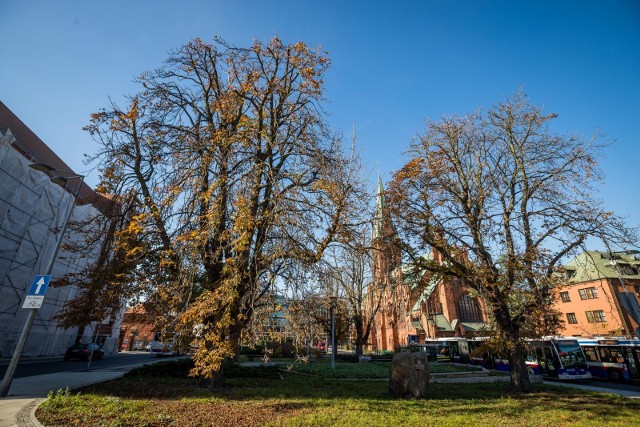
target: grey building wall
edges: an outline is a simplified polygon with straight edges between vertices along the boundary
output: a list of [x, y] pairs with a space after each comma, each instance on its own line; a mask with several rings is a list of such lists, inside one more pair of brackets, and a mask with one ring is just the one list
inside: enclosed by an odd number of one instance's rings
[[[22, 305], [31, 283], [36, 275], [43, 273], [55, 247], [57, 237], [55, 231], [60, 229], [68, 211], [73, 206], [73, 196], [59, 185], [52, 183], [46, 174], [29, 167], [29, 161], [14, 148], [16, 142], [11, 129], [0, 129], [0, 357], [8, 357], [12, 354], [29, 310], [23, 309]], [[59, 328], [53, 317], [78, 291], [73, 285], [60, 288], [49, 288], [42, 307], [38, 311], [23, 353], [27, 356], [60, 355], [76, 339], [77, 327], [66, 330]], [[53, 280], [69, 272], [78, 271], [89, 262], [94, 254], [77, 255], [64, 251], [64, 245], [58, 254], [51, 275]], [[91, 205], [87, 204], [73, 208], [71, 220], [80, 221], [101, 213]], [[116, 320], [111, 337], [105, 341], [104, 348], [107, 352], [115, 351], [120, 322]], [[63, 242], [79, 238], [69, 228]], [[93, 324], [85, 330], [84, 342], [91, 339]]]

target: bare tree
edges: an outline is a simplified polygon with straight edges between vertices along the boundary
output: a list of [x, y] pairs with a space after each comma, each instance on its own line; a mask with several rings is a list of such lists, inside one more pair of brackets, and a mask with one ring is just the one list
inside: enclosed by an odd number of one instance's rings
[[[613, 241], [636, 239], [634, 231], [625, 228], [621, 220], [602, 208], [600, 201], [596, 199], [594, 187], [602, 178], [596, 166], [597, 151], [600, 147], [596, 137], [586, 142], [577, 137], [553, 134], [547, 127], [556, 114], [545, 115], [539, 107], [529, 104], [524, 93], [519, 93], [485, 112], [479, 111], [464, 117], [450, 117], [426, 123], [426, 132], [413, 143], [409, 152], [410, 160], [395, 175], [390, 191], [392, 209], [401, 220], [397, 222], [410, 257], [428, 270], [460, 278], [485, 300], [493, 315], [498, 341], [510, 362], [513, 391], [529, 391], [530, 384], [525, 363], [524, 335], [531, 330], [552, 330], [556, 320], [548, 315], [552, 296], [551, 289], [567, 280], [558, 272], [564, 259], [584, 244], [587, 236], [605, 234]], [[429, 262], [414, 255], [426, 247], [432, 247], [443, 256], [444, 263]]]
[[368, 342], [375, 316], [380, 308], [384, 292], [374, 284], [372, 273], [372, 250], [367, 241], [367, 227], [361, 227], [359, 233], [350, 242], [332, 248], [325, 256], [324, 278], [331, 281], [344, 305], [345, 315], [354, 331], [354, 343], [357, 356], [362, 356], [363, 348]]

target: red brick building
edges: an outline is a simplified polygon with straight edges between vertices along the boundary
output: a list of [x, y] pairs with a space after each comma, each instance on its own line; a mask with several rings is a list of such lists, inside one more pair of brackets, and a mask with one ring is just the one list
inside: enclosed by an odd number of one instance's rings
[[[369, 344], [369, 350], [391, 350], [412, 343], [423, 343], [426, 339], [455, 336], [470, 336], [486, 334], [488, 317], [484, 303], [481, 299], [474, 296], [469, 288], [456, 278], [444, 278], [413, 266], [402, 265], [397, 242], [398, 237], [387, 208], [382, 182], [379, 179], [377, 202], [372, 234], [374, 293], [379, 291], [382, 299], [380, 310], [376, 314]], [[423, 256], [431, 260], [441, 261], [440, 254], [433, 252]]]
[[148, 344], [157, 339], [157, 332], [152, 317], [147, 313], [142, 305], [136, 305], [125, 312], [120, 328], [119, 351], [145, 350]]

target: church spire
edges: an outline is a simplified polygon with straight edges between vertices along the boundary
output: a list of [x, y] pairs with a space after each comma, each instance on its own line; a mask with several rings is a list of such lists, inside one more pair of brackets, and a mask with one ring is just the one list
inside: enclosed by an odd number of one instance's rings
[[372, 235], [372, 240], [379, 238], [384, 236], [384, 232], [385, 218], [388, 214], [387, 212], [386, 199], [384, 193], [384, 189], [382, 181], [380, 175], [378, 177], [377, 194], [375, 215], [374, 217]]

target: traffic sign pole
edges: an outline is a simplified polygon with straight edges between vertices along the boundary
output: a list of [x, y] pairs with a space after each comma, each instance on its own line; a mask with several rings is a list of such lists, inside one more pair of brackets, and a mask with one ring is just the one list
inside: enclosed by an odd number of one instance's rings
[[[1, 384], [0, 385], [0, 397], [5, 398], [8, 394], [15, 372], [17, 366], [28, 337], [29, 333], [38, 308], [31, 308], [11, 360]], [[54, 251], [49, 261], [45, 270], [44, 276], [50, 276], [69, 222], [71, 215], [76, 203], [80, 189], [83, 183], [84, 176], [80, 175], [76, 176], [81, 179], [80, 184], [74, 195], [73, 202], [68, 211], [58, 237]], [[47, 286], [41, 287], [45, 284], [39, 282], [43, 276], [36, 276], [35, 283], [35, 289], [32, 283], [29, 293], [33, 295], [38, 295], [45, 292]], [[48, 285], [49, 280], [46, 278], [46, 285]]]
[[23, 349], [26, 343], [30, 329], [34, 320], [37, 310], [38, 309], [30, 309], [28, 316], [19, 339], [17, 345], [16, 349], [8, 367], [4, 378], [0, 387], [0, 397], [6, 397], [8, 393], [13, 377]]

